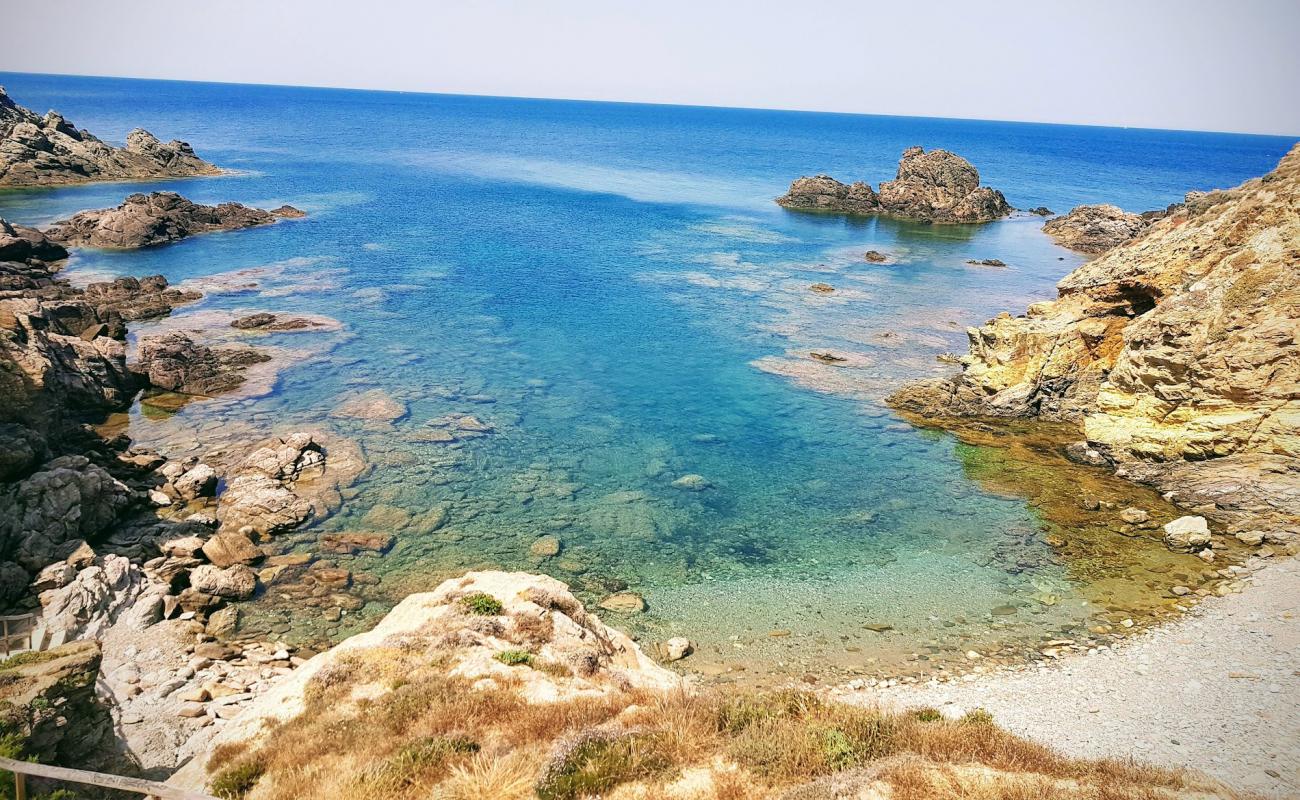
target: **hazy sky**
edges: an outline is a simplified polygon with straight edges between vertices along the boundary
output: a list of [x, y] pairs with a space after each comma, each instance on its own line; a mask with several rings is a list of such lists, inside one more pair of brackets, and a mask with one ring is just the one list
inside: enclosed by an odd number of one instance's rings
[[326, 0], [232, 0], [184, 2], [173, 0], [6, 0], [0, 70], [799, 109], [1300, 134], [1300, 0], [1035, 0], [994, 3], [851, 0], [549, 0], [375, 0], [343, 3]]

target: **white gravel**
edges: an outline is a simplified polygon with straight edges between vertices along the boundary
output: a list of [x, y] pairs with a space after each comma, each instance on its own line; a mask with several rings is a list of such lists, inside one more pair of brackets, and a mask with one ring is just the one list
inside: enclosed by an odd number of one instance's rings
[[1244, 592], [1207, 600], [1185, 617], [1109, 649], [1069, 656], [1047, 666], [979, 676], [972, 681], [861, 690], [842, 696], [847, 701], [888, 706], [935, 706], [950, 717], [981, 706], [1003, 727], [1052, 746], [1065, 753], [1085, 757], [1133, 757], [1156, 764], [1197, 768], [1233, 786], [1272, 797], [1300, 798], [1300, 559], [1278, 560], [1252, 575]]

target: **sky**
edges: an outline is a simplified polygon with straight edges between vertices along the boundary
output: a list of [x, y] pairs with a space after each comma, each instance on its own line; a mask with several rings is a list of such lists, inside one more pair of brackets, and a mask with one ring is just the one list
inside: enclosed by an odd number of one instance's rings
[[364, 3], [329, 0], [223, 0], [214, 3], [165, 0], [5, 0], [0, 70], [578, 99], [711, 105], [1300, 135], [1300, 0], [1007, 0], [1003, 2], [877, 0], [548, 0], [370, 0]]

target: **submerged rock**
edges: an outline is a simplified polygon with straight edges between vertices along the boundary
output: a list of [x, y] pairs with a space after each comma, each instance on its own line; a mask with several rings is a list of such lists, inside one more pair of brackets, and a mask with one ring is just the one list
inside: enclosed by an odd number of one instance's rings
[[787, 208], [804, 211], [820, 211], [856, 215], [882, 214], [930, 222], [985, 222], [1007, 216], [1012, 210], [1000, 191], [979, 185], [979, 173], [968, 161], [946, 150], [925, 151], [922, 147], [912, 147], [903, 152], [894, 181], [882, 182], [878, 193], [864, 182], [846, 185], [826, 175], [800, 178], [792, 184], [787, 194], [777, 199], [777, 203]]
[[115, 147], [76, 127], [53, 110], [42, 117], [17, 104], [0, 87], [0, 186], [16, 187], [80, 183], [94, 181], [208, 175], [220, 174], [218, 168], [196, 156], [189, 144], [181, 141], [162, 142], [146, 131], [137, 129], [128, 134], [125, 147]]
[[230, 231], [273, 223], [280, 218], [292, 216], [301, 217], [302, 213], [288, 206], [271, 212], [230, 202], [214, 206], [195, 204], [176, 192], [132, 193], [118, 207], [80, 212], [70, 218], [53, 223], [45, 232], [51, 239], [69, 246], [128, 249], [154, 246], [175, 242], [193, 235], [218, 231]]

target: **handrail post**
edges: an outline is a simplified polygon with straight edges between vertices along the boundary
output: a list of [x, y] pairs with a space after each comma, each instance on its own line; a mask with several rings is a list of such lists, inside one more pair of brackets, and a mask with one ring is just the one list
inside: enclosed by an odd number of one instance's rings
[[26, 800], [25, 774], [18, 772], [14, 772], [15, 780], [15, 800]]

